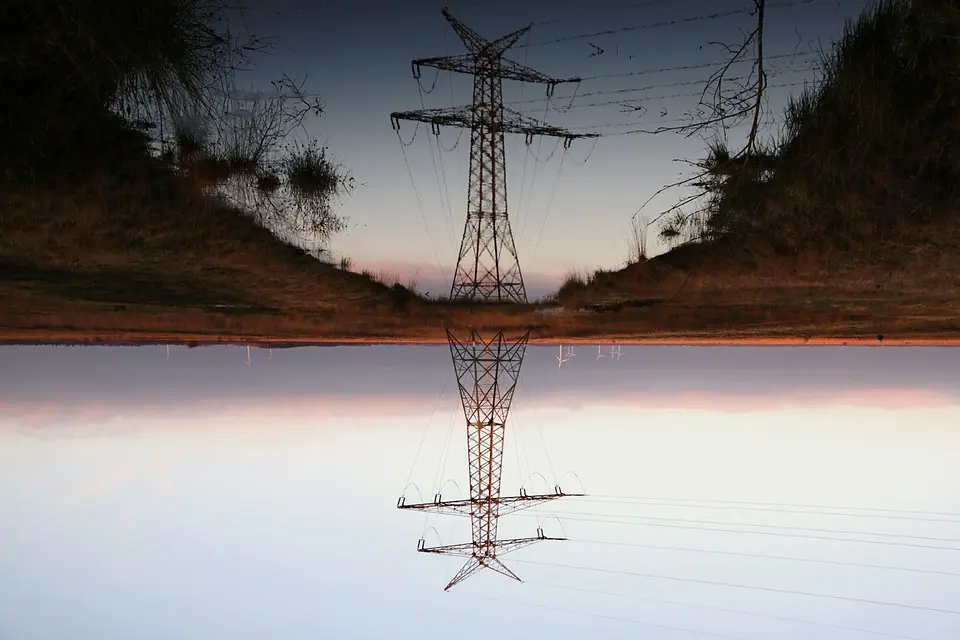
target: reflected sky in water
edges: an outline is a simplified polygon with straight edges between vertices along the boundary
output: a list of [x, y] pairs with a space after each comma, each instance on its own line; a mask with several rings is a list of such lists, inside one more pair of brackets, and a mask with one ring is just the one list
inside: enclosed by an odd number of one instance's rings
[[469, 541], [468, 519], [397, 511], [398, 496], [456, 498], [467, 491], [466, 436], [448, 348], [384, 346], [253, 350], [249, 368], [244, 347], [184, 348], [98, 348], [0, 347], [0, 639], [418, 638], [422, 637], [635, 638], [851, 639], [884, 637], [953, 640], [960, 634], [960, 351], [928, 348], [741, 348], [623, 347], [620, 360], [585, 344], [558, 371], [555, 348], [528, 348], [506, 434], [503, 493], [563, 489], [588, 493], [500, 519], [501, 538], [533, 536], [538, 528], [569, 541], [541, 543], [502, 558], [525, 582], [483, 572], [446, 593], [441, 590], [463, 560], [415, 553], [419, 537], [434, 545]]

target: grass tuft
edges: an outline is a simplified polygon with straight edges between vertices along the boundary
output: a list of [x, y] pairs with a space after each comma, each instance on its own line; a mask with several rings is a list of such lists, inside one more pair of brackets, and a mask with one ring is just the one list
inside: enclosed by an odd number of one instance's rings
[[289, 187], [293, 193], [305, 198], [339, 196], [352, 188], [353, 180], [337, 163], [332, 160], [326, 147], [320, 147], [312, 141], [306, 145], [294, 145], [289, 154], [283, 161], [283, 166]]

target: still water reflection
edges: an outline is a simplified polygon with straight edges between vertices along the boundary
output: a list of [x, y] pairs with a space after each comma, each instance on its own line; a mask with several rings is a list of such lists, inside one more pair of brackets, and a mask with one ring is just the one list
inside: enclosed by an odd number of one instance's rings
[[500, 537], [565, 536], [520, 550], [502, 559], [524, 582], [482, 571], [447, 593], [442, 590], [464, 560], [416, 553], [418, 538], [437, 546], [471, 539], [469, 518], [397, 511], [397, 497], [458, 499], [468, 492], [466, 427], [447, 347], [339, 347], [265, 351], [240, 347], [182, 348], [98, 348], [0, 347], [0, 639], [69, 638], [342, 638], [487, 637], [830, 639], [885, 637], [952, 640], [960, 636], [960, 353], [948, 349], [736, 348], [622, 347], [620, 359], [587, 344], [572, 350], [540, 347], [528, 347], [506, 429], [502, 476], [503, 493], [583, 490], [588, 497], [558, 500], [500, 518]]

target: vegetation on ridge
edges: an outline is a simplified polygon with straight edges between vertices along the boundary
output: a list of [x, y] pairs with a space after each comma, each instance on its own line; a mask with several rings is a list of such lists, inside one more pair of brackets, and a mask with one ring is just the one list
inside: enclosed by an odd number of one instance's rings
[[[143, 186], [156, 206], [191, 206], [198, 219], [208, 207], [232, 207], [287, 239], [324, 241], [344, 227], [332, 206], [354, 186], [349, 174], [313, 141], [291, 142], [291, 135], [306, 138], [305, 120], [322, 115], [322, 105], [303, 96], [301, 84], [285, 76], [266, 89], [236, 91], [237, 70], [251, 67], [256, 56], [269, 50], [263, 39], [239, 39], [231, 34], [224, 0], [10, 0], [0, 10], [0, 78], [5, 86], [0, 101], [0, 139], [0, 177], [4, 191], [23, 197], [82, 189], [93, 182], [116, 194]], [[140, 217], [139, 224], [149, 226], [159, 221]], [[145, 194], [141, 193], [128, 204], [135, 208]], [[187, 204], [174, 196], [192, 195]], [[66, 207], [62, 216], [73, 215]]]
[[706, 157], [694, 163], [698, 171], [682, 183], [696, 189], [659, 218], [661, 236], [675, 247], [653, 258], [631, 256], [624, 269], [570, 277], [557, 294], [566, 306], [606, 311], [638, 307], [638, 319], [662, 318], [672, 327], [696, 317], [702, 330], [728, 330], [732, 326], [770, 330], [789, 325], [814, 332], [836, 325], [880, 335], [903, 329], [956, 332], [958, 272], [960, 268], [960, 235], [955, 230], [960, 208], [957, 188], [960, 178], [960, 6], [949, 0], [877, 0], [856, 19], [848, 21], [840, 38], [821, 57], [819, 78], [787, 105], [779, 134], [736, 152], [726, 143], [725, 130], [712, 140]]
[[759, 238], [771, 245], [795, 251], [812, 245], [855, 251], [873, 247], [897, 234], [912, 234], [919, 226], [957, 216], [957, 189], [960, 179], [960, 6], [949, 0], [878, 0], [856, 20], [848, 22], [840, 38], [821, 59], [819, 79], [787, 105], [782, 131], [772, 143], [749, 154], [732, 157], [725, 145], [714, 141], [707, 158], [698, 165], [705, 171], [702, 186], [708, 195], [692, 211], [676, 213], [661, 229], [662, 236], [703, 243], [729, 237], [741, 242]]

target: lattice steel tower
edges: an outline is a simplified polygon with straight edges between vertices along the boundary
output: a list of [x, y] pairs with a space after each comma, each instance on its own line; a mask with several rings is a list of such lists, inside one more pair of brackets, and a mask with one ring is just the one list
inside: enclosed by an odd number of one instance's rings
[[522, 490], [519, 496], [501, 497], [500, 489], [505, 426], [529, 336], [529, 330], [517, 340], [505, 340], [502, 330], [486, 341], [472, 330], [467, 341], [461, 341], [452, 332], [446, 331], [467, 425], [469, 476], [469, 499], [444, 501], [438, 493], [430, 503], [406, 504], [402, 497], [398, 502], [398, 508], [453, 513], [471, 516], [472, 540], [467, 543], [427, 547], [422, 539], [418, 544], [418, 552], [464, 556], [469, 559], [446, 586], [446, 591], [485, 567], [519, 581], [519, 577], [503, 564], [498, 556], [544, 540], [563, 540], [545, 536], [540, 527], [532, 538], [497, 539], [498, 520], [501, 515], [565, 496], [580, 496], [584, 494], [564, 494], [558, 485], [552, 494], [528, 494]]
[[521, 133], [527, 136], [527, 145], [536, 134], [564, 138], [565, 148], [576, 138], [597, 137], [597, 134], [576, 134], [564, 129], [546, 125], [503, 106], [502, 79], [546, 84], [548, 98], [558, 83], [579, 82], [579, 78], [555, 79], [523, 65], [503, 58], [503, 53], [530, 29], [532, 24], [492, 42], [483, 38], [454, 17], [445, 7], [442, 13], [469, 51], [465, 55], [419, 59], [412, 62], [414, 77], [419, 79], [421, 67], [471, 74], [474, 78], [472, 105], [440, 109], [429, 109], [391, 113], [393, 128], [399, 128], [399, 120], [410, 120], [431, 124], [435, 133], [444, 125], [471, 129], [467, 213], [465, 226], [451, 289], [451, 299], [484, 302], [526, 302], [526, 294], [507, 211], [506, 171], [504, 133]]

